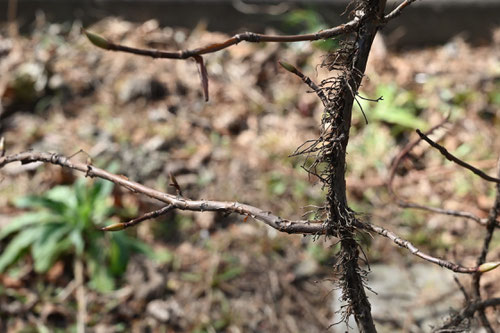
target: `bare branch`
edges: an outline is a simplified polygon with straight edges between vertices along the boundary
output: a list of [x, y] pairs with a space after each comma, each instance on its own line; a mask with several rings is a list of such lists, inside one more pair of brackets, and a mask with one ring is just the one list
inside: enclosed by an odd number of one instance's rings
[[454, 316], [446, 323], [440, 328], [433, 332], [439, 333], [450, 332], [457, 332], [453, 329], [458, 326], [465, 320], [469, 318], [473, 317], [476, 311], [483, 310], [490, 307], [500, 306], [500, 298], [492, 298], [484, 301], [480, 301], [476, 302], [470, 304], [466, 307], [458, 314]]
[[[465, 211], [453, 210], [449, 209], [445, 209], [437, 207], [433, 207], [405, 201], [398, 199], [397, 203], [400, 207], [405, 208], [419, 209], [439, 214], [452, 216], [464, 218], [472, 220], [476, 222], [481, 225], [486, 226], [488, 219], [486, 218], [481, 218], [469, 212]], [[496, 220], [496, 226], [500, 228], [500, 223]]]
[[124, 187], [136, 193], [140, 193], [170, 205], [175, 209], [204, 212], [205, 211], [217, 211], [229, 213], [236, 213], [245, 216], [249, 216], [270, 226], [282, 232], [293, 234], [324, 234], [326, 231], [321, 221], [313, 221], [305, 220], [293, 221], [284, 219], [269, 212], [253, 206], [236, 202], [211, 201], [207, 200], [191, 200], [155, 190], [138, 183], [131, 181], [125, 176], [113, 174], [89, 164], [71, 161], [66, 157], [55, 153], [27, 151], [21, 153], [5, 156], [0, 158], [0, 168], [10, 163], [17, 162], [24, 164], [36, 162], [44, 162], [79, 171], [85, 173], [86, 176], [101, 178], [107, 180]]
[[[481, 264], [485, 262], [491, 240], [492, 239], [496, 224], [496, 220], [500, 212], [500, 184], [496, 184], [496, 197], [493, 205], [490, 210], [487, 222], [487, 232], [485, 237], [483, 246], [482, 251], [478, 259], [478, 264]], [[500, 178], [500, 158], [498, 164], [498, 175]]]
[[401, 14], [404, 9], [412, 3], [416, 1], [417, 0], [406, 0], [404, 1], [392, 11], [388, 14], [384, 16], [384, 22], [386, 23], [392, 19], [393, 19]]
[[305, 75], [301, 72], [294, 66], [290, 64], [285, 62], [279, 61], [279, 63], [283, 68], [299, 77], [300, 79], [314, 91], [321, 100], [325, 108], [328, 104], [328, 99], [322, 89], [318, 87], [318, 85], [314, 82], [307, 76]]
[[417, 256], [427, 261], [458, 273], [472, 274], [478, 272], [478, 267], [465, 267], [424, 253], [417, 248], [410, 242], [400, 237], [394, 233], [382, 227], [378, 226], [368, 223], [363, 223], [358, 221], [358, 227], [362, 228], [368, 231], [372, 231], [391, 240], [396, 244], [401, 247], [408, 249], [412, 254]]
[[[496, 197], [493, 205], [489, 213], [487, 224], [487, 231], [484, 239], [482, 251], [477, 260], [477, 265], [480, 266], [486, 261], [486, 257], [488, 253], [490, 244], [497, 224], [496, 220], [500, 212], [500, 183], [496, 183]], [[473, 294], [476, 300], [480, 302], [481, 298], [480, 285], [481, 273], [477, 272], [474, 276], [472, 284], [473, 288]], [[478, 314], [482, 324], [485, 329], [489, 332], [494, 333], [494, 331], [489, 322], [483, 309], [478, 309]], [[500, 177], [500, 158], [497, 165], [498, 171], [498, 177]]]
[[[396, 200], [398, 205], [403, 208], [419, 209], [439, 214], [460, 217], [472, 220], [481, 225], [486, 226], [488, 219], [481, 218], [469, 212], [465, 211], [454, 210], [446, 209], [424, 205], [407, 201], [400, 198], [396, 191], [394, 189], [393, 183], [398, 166], [409, 153], [423, 138], [420, 134], [418, 138], [408, 143], [400, 152], [394, 160], [394, 161], [389, 172], [389, 176], [387, 182], [387, 186], [390, 193]], [[436, 130], [443, 126], [449, 119], [449, 114], [447, 117], [427, 131], [424, 135], [427, 136], [431, 134]], [[500, 228], [500, 222], [496, 221], [496, 226]]]
[[222, 43], [216, 43], [190, 50], [176, 51], [171, 52], [151, 49], [143, 49], [130, 47], [114, 43], [96, 34], [83, 30], [89, 40], [96, 46], [107, 50], [131, 53], [136, 55], [147, 56], [154, 58], [185, 59], [192, 57], [215, 52], [222, 50], [243, 41], [254, 43], [267, 42], [289, 42], [312, 41], [327, 39], [354, 31], [359, 25], [359, 19], [355, 18], [352, 20], [339, 26], [310, 34], [294, 35], [283, 36], [277, 35], [267, 35], [248, 32], [237, 34]]
[[[391, 193], [394, 193], [393, 188], [393, 182], [397, 168], [401, 162], [408, 154], [422, 139], [420, 137], [408, 143], [400, 152], [395, 159], [391, 167], [387, 184], [388, 188]], [[436, 130], [440, 128], [448, 122], [450, 114], [440, 122], [431, 128], [426, 132], [426, 135], [430, 135]]]
[[117, 231], [125, 229], [136, 225], [144, 221], [158, 217], [166, 214], [176, 208], [172, 205], [168, 205], [162, 208], [145, 214], [139, 217], [124, 223], [117, 223], [101, 228], [102, 231]]
[[491, 182], [500, 183], [500, 178], [492, 177], [486, 174], [482, 171], [478, 169], [458, 158], [447, 151], [447, 149], [433, 141], [427, 136], [417, 129], [416, 131], [418, 135], [430, 145], [437, 150], [444, 156], [449, 160], [471, 171], [475, 174], [486, 180]]

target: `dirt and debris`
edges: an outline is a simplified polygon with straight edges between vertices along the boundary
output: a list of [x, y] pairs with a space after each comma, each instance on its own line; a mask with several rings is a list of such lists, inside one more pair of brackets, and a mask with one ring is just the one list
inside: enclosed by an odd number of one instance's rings
[[[309, 43], [264, 45], [242, 44], [205, 57], [210, 83], [210, 101], [205, 103], [195, 61], [157, 60], [95, 49], [82, 35], [79, 26], [40, 23], [30, 35], [12, 38], [0, 33], [0, 133], [5, 137], [7, 153], [33, 149], [69, 154], [84, 150], [74, 158], [86, 160], [87, 154], [101, 166], [115, 165], [116, 172], [155, 188], [174, 194], [176, 189], [169, 185], [169, 173], [173, 174], [186, 197], [246, 202], [291, 219], [300, 217], [310, 205], [322, 206], [325, 194], [317, 181], [301, 168], [305, 159], [288, 157], [302, 142], [318, 137], [323, 105], [300, 80], [280, 68], [277, 59], [301, 65], [301, 71], [319, 83], [327, 74], [318, 67], [324, 53]], [[332, 295], [336, 241], [280, 234], [250, 219], [214, 214], [178, 213], [142, 224], [131, 232], [154, 247], [167, 248], [173, 259], [159, 265], [141, 257], [133, 257], [116, 291], [103, 295], [87, 289], [88, 326], [95, 332], [323, 332], [333, 323], [333, 312], [340, 305]], [[472, 164], [492, 174], [500, 151], [500, 40], [495, 37], [492, 45], [472, 48], [458, 38], [440, 47], [396, 53], [386, 49], [383, 40], [377, 40], [361, 92], [369, 98], [386, 97], [376, 105], [366, 104], [367, 126], [359, 110], [355, 110], [348, 157], [348, 185], [351, 206], [375, 223], [396, 231], [427, 252], [464, 264], [474, 264], [484, 231], [471, 221], [398, 209], [384, 186], [392, 160], [409, 140], [415, 138], [412, 121], [391, 115], [411, 114], [430, 127], [451, 113], [451, 119], [441, 136], [441, 143]], [[13, 333], [42, 325], [50, 330], [75, 325], [76, 311], [71, 261], [63, 259], [45, 276], [35, 274], [29, 259], [19, 263], [16, 274], [0, 274], [0, 330]], [[422, 143], [401, 166], [395, 184], [400, 195], [421, 203], [464, 210], [485, 218], [493, 201], [492, 186], [449, 163]], [[152, 20], [138, 26], [112, 17], [88, 28], [120, 44], [167, 49], [184, 49], [228, 38], [224, 34], [207, 32], [201, 27], [192, 32], [181, 29], [163, 28]], [[58, 184], [67, 184], [84, 175], [70, 174], [56, 167], [30, 165], [3, 168], [0, 186], [0, 219], [2, 227], [19, 212], [13, 205], [13, 199], [26, 194], [41, 193]], [[408, 265], [421, 261], [383, 238], [361, 237], [371, 263]], [[115, 190], [115, 202], [142, 212], [157, 208], [155, 203], [122, 190]], [[491, 296], [500, 290], [499, 280], [484, 278], [485, 288]], [[492, 242], [491, 262], [500, 258], [498, 234]], [[418, 323], [401, 322], [399, 328], [418, 327]], [[461, 304], [448, 304], [458, 310]]]

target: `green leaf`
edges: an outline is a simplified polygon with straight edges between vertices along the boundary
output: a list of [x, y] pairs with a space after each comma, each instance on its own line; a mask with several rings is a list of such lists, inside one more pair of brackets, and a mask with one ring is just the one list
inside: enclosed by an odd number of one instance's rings
[[85, 179], [78, 179], [73, 185], [74, 195], [76, 196], [78, 207], [79, 207], [83, 206], [87, 201], [88, 203], [87, 197], [88, 199], [87, 191], [88, 193], [87, 187], [87, 183]]
[[240, 266], [234, 266], [236, 267], [231, 267], [226, 270], [222, 273], [217, 275], [215, 279], [218, 283], [231, 280], [239, 276], [240, 274], [244, 272], [244, 268]]
[[72, 243], [75, 249], [76, 255], [79, 256], [83, 254], [85, 246], [83, 237], [81, 231], [77, 229], [75, 229], [70, 233], [69, 238], [70, 242]]
[[109, 292], [115, 289], [115, 283], [113, 278], [109, 270], [106, 265], [93, 261], [90, 262], [91, 270], [91, 276], [89, 284], [91, 288], [101, 292]]
[[68, 186], [56, 186], [48, 191], [46, 195], [47, 198], [64, 203], [68, 208], [75, 208], [77, 205], [75, 193], [72, 187]]
[[159, 250], [155, 250], [153, 259], [157, 261], [158, 262], [163, 264], [172, 262], [174, 256], [172, 252], [166, 249], [163, 249]]
[[94, 186], [93, 191], [93, 195], [94, 201], [102, 201], [108, 199], [109, 197], [112, 193], [114, 186], [115, 185], [111, 182], [107, 181], [98, 181]]
[[427, 123], [412, 114], [410, 110], [396, 107], [387, 109], [376, 108], [372, 115], [375, 119], [385, 121], [385, 122], [409, 128], [417, 129], [418, 128], [427, 128]]
[[4, 271], [9, 265], [16, 261], [23, 251], [31, 245], [38, 237], [40, 233], [39, 228], [30, 228], [21, 232], [14, 237], [3, 252], [0, 258], [0, 272]]
[[20, 208], [45, 208], [55, 213], [63, 214], [67, 207], [64, 203], [52, 199], [45, 196], [26, 196], [19, 199], [15, 202], [16, 206]]
[[68, 238], [64, 238], [72, 229], [70, 225], [64, 224], [51, 224], [47, 225], [44, 225], [39, 236], [32, 246], [31, 251], [35, 263], [34, 267], [36, 272], [46, 272], [54, 263], [62, 252], [70, 247], [71, 243]]
[[[418, 110], [414, 96], [408, 92], [399, 88], [393, 84], [385, 84], [377, 87], [377, 96], [382, 96], [383, 100], [376, 102], [364, 100], [359, 100], [360, 103], [369, 121], [374, 120], [383, 121], [387, 123], [407, 128], [418, 129], [416, 128], [426, 129], [429, 125], [416, 115]], [[359, 109], [358, 104], [355, 108]]]
[[128, 242], [132, 252], [142, 253], [143, 254], [152, 259], [155, 259], [155, 251], [147, 244], [140, 240], [133, 238], [128, 238]]
[[130, 256], [130, 251], [131, 249], [129, 245], [130, 241], [129, 237], [123, 233], [112, 233], [111, 236], [111, 245], [109, 249], [110, 270], [114, 275], [118, 275], [123, 273], [127, 266]]
[[41, 211], [41, 212], [26, 213], [19, 216], [15, 218], [8, 224], [0, 230], [0, 240], [6, 237], [15, 232], [22, 231], [22, 229], [30, 227], [34, 224], [42, 224], [50, 222], [61, 222], [63, 221], [62, 217], [48, 212]]

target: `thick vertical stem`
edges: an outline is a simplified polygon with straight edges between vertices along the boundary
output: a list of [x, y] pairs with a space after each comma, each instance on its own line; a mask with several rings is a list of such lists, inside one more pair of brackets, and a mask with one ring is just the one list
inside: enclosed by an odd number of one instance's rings
[[371, 46], [379, 25], [385, 6], [385, 0], [364, 0], [359, 2], [359, 6], [356, 13], [361, 22], [354, 43], [354, 56], [351, 66], [344, 77], [346, 81], [338, 92], [342, 98], [341, 107], [337, 110], [333, 122], [333, 136], [338, 139], [338, 144], [332, 146], [328, 159], [330, 163], [329, 170], [330, 174], [328, 199], [330, 228], [340, 239], [341, 249], [339, 267], [342, 273], [341, 281], [343, 288], [343, 298], [348, 302], [348, 309], [346, 314], [354, 314], [360, 332], [377, 332], [371, 314], [371, 307], [364, 289], [363, 272], [358, 264], [359, 250], [355, 237], [355, 229], [353, 225], [354, 214], [348, 207], [346, 196], [346, 184], [345, 180], [346, 162], [346, 151], [351, 123], [352, 107], [365, 70]]

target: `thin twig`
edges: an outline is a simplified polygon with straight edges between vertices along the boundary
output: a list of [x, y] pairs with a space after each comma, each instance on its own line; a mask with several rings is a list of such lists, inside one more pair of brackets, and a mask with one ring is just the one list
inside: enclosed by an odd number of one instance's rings
[[135, 48], [113, 43], [112, 42], [90, 32], [84, 31], [92, 43], [97, 46], [107, 50], [123, 52], [155, 58], [180, 59], [184, 59], [205, 54], [216, 52], [237, 44], [243, 41], [254, 43], [267, 42], [289, 42], [312, 41], [327, 39], [354, 31], [359, 25], [359, 19], [355, 18], [352, 20], [339, 26], [310, 34], [294, 35], [283, 36], [277, 35], [267, 35], [248, 32], [237, 34], [222, 43], [216, 43], [190, 50], [173, 51], [171, 52], [152, 49], [147, 49]]
[[147, 213], [139, 217], [123, 223], [119, 223], [106, 227], [100, 229], [104, 231], [113, 230], [113, 228], [122, 230], [136, 225], [142, 222], [147, 220], [156, 218], [162, 215], [164, 215], [176, 208], [172, 205], [168, 205], [160, 209], [153, 211]]
[[[173, 209], [196, 211], [217, 211], [229, 213], [235, 213], [245, 216], [249, 216], [268, 225], [282, 232], [293, 234], [324, 234], [326, 230], [322, 221], [310, 220], [291, 221], [280, 217], [256, 207], [236, 202], [229, 202], [202, 200], [192, 200], [155, 190], [130, 180], [124, 176], [113, 174], [89, 164], [71, 161], [64, 156], [54, 153], [28, 151], [0, 158], [0, 168], [10, 163], [17, 162], [24, 164], [36, 162], [43, 162], [52, 164], [82, 172], [88, 176], [107, 180], [136, 192], [158, 200], [167, 204], [167, 206], [125, 223], [120, 223], [120, 228], [115, 230], [121, 230], [127, 227], [164, 214]], [[430, 262], [460, 273], [473, 273], [477, 271], [478, 267], [466, 267], [433, 257], [422, 252], [409, 242], [390, 231], [377, 225], [357, 221], [356, 227], [367, 231], [371, 231], [388, 238], [398, 245], [407, 249], [413, 254]], [[111, 226], [104, 230], [113, 230]]]
[[[401, 162], [409, 153], [422, 139], [419, 137], [406, 145], [400, 152], [394, 160], [390, 170], [387, 185], [390, 192], [394, 194], [393, 187], [393, 182], [397, 168]], [[431, 134], [438, 129], [448, 122], [450, 115], [449, 113], [447, 117], [437, 124], [429, 129], [426, 133], [427, 136]]]
[[323, 90], [313, 81], [307, 76], [305, 75], [294, 66], [288, 63], [283, 62], [279, 60], [279, 63], [283, 68], [299, 77], [299, 78], [315, 92], [322, 102], [325, 107], [328, 105], [328, 99], [325, 94]]
[[[405, 208], [419, 209], [439, 214], [460, 217], [472, 220], [476, 222], [481, 225], [486, 226], [488, 219], [486, 218], [481, 218], [469, 212], [449, 209], [445, 209], [437, 207], [433, 207], [405, 201], [398, 199], [397, 203], [400, 207]], [[496, 221], [496, 227], [500, 227], [500, 222]]]
[[10, 163], [19, 162], [26, 164], [40, 161], [68, 168], [82, 172], [89, 177], [95, 177], [104, 179], [126, 188], [136, 193], [140, 193], [170, 205], [177, 209], [202, 212], [205, 211], [217, 211], [229, 213], [235, 213], [245, 216], [249, 216], [270, 226], [282, 232], [293, 234], [321, 234], [325, 233], [325, 229], [322, 223], [317, 223], [313, 221], [304, 220], [294, 221], [282, 218], [262, 209], [242, 203], [204, 200], [191, 200], [152, 189], [141, 184], [131, 181], [125, 176], [113, 174], [90, 164], [78, 162], [73, 162], [64, 156], [54, 153], [27, 151], [21, 153], [5, 156], [0, 158], [0, 168]]
[[410, 5], [412, 3], [416, 1], [417, 0], [405, 0], [398, 6], [388, 14], [384, 16], [384, 22], [386, 22], [386, 23], [392, 19], [393, 19], [398, 16], [402, 13], [403, 9]]
[[[472, 220], [483, 226], [487, 224], [488, 219], [481, 218], [469, 212], [465, 211], [446, 209], [424, 205], [407, 201], [400, 198], [396, 191], [394, 189], [394, 180], [396, 173], [398, 167], [404, 158], [406, 158], [409, 153], [423, 138], [423, 136], [419, 134], [418, 138], [408, 143], [395, 158], [390, 170], [387, 182], [387, 187], [390, 193], [396, 200], [396, 202], [400, 207], [405, 208], [418, 209], [428, 211], [439, 214], [460, 217]], [[450, 114], [439, 123], [432, 127], [423, 135], [426, 137], [444, 125], [449, 120]], [[500, 227], [500, 222], [497, 221], [495, 226]]]
[[[394, 179], [396, 175], [396, 171], [404, 158], [406, 158], [412, 149], [415, 148], [420, 141], [444, 125], [449, 119], [450, 115], [449, 115], [439, 123], [435, 125], [424, 134], [420, 133], [418, 138], [408, 143], [399, 153], [392, 164], [387, 182], [387, 187], [390, 193], [396, 200], [397, 205], [404, 208], [420, 209], [439, 214], [460, 217], [472, 220], [481, 225], [485, 226], [488, 220], [489, 219], [483, 219], [469, 212], [459, 210], [439, 208], [440, 207], [433, 207], [403, 200], [394, 189]], [[500, 228], [500, 222], [496, 221], [496, 226]]]
[[[497, 224], [496, 220], [500, 212], [500, 185], [498, 182], [496, 185], [496, 197], [493, 205], [489, 213], [487, 225], [487, 229], [483, 244], [482, 250], [477, 260], [477, 264], [478, 266], [482, 264], [486, 261], [486, 257], [488, 253], [490, 244]], [[473, 288], [473, 293], [476, 300], [481, 301], [480, 281], [482, 273], [478, 272], [474, 276], [472, 284]], [[479, 309], [478, 312], [479, 317], [484, 328], [491, 333], [495, 333], [489, 322], [483, 309]], [[499, 158], [497, 169], [498, 167], [498, 177], [500, 177], [500, 160]]]
[[500, 298], [493, 298], [482, 301], [475, 302], [470, 304], [466, 307], [458, 314], [453, 317], [446, 323], [440, 328], [433, 332], [439, 333], [450, 332], [457, 332], [453, 330], [448, 330], [454, 328], [461, 324], [463, 320], [473, 317], [476, 311], [483, 310], [489, 307], [493, 307], [500, 306]]
[[453, 276], [454, 280], [456, 283], [459, 289], [462, 293], [464, 297], [466, 303], [468, 303], [470, 299], [469, 295], [465, 289], [465, 288], [458, 278], [457, 276]]
[[417, 129], [416, 131], [418, 135], [430, 145], [437, 150], [444, 156], [449, 160], [469, 170], [480, 177], [486, 180], [491, 182], [500, 183], [500, 178], [493, 177], [486, 174], [482, 171], [476, 168], [460, 159], [448, 152], [446, 148], [438, 144], [432, 140], [426, 135]]
[[400, 237], [394, 233], [382, 227], [378, 226], [368, 223], [363, 223], [358, 221], [358, 227], [368, 231], [372, 231], [391, 240], [396, 244], [401, 247], [408, 249], [412, 254], [432, 263], [448, 269], [458, 273], [470, 274], [474, 273], [478, 271], [478, 267], [467, 267], [457, 264], [426, 254], [421, 251], [410, 242]]

